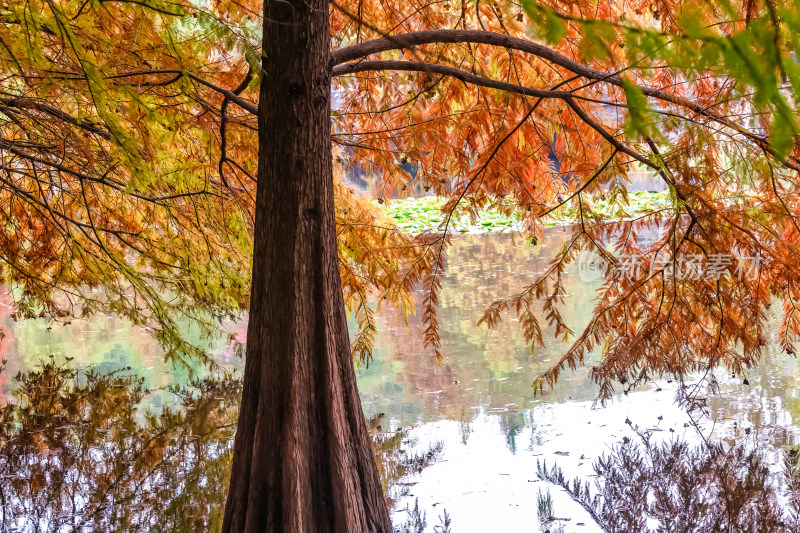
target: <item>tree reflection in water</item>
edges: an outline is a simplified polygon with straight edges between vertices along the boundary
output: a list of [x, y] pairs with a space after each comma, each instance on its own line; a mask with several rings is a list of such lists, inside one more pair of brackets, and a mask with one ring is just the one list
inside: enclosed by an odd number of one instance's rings
[[49, 361], [37, 371], [17, 376], [15, 400], [0, 410], [0, 483], [3, 529], [26, 531], [71, 531], [75, 530], [179, 532], [217, 530], [221, 522], [229, 471], [240, 383], [229, 376], [193, 382], [192, 388], [174, 388], [175, 406], [165, 406], [158, 414], [137, 409], [148, 393], [142, 379], [122, 370], [101, 374], [94, 370], [78, 371]]
[[[142, 406], [151, 391], [127, 369], [103, 373], [95, 369], [77, 370], [67, 365], [56, 365], [52, 359], [35, 371], [16, 376], [15, 400], [0, 408], [0, 531], [44, 531], [207, 532], [220, 530], [229, 477], [241, 382], [230, 372], [196, 381], [185, 387], [172, 387], [168, 390], [174, 400], [156, 412]], [[418, 454], [403, 449], [414, 445], [403, 430], [384, 432], [380, 426], [380, 417], [372, 418], [373, 446], [388, 498], [404, 493], [403, 478], [420, 471], [439, 457], [441, 444]]]
[[[796, 446], [780, 453], [783, 463], [780, 468], [772, 468], [770, 459], [764, 450], [746, 441], [731, 445], [715, 442], [694, 446], [681, 439], [651, 440], [651, 434], [635, 429], [640, 442], [626, 438], [594, 463], [594, 484], [576, 478], [571, 483], [557, 465], [549, 469], [545, 463], [538, 463], [538, 477], [559, 486], [586, 509], [600, 528], [609, 533], [644, 533], [654, 531], [696, 533], [726, 532], [735, 533], [794, 533], [800, 530], [800, 453]], [[549, 516], [539, 517], [542, 522], [558, 521], [551, 506]]]

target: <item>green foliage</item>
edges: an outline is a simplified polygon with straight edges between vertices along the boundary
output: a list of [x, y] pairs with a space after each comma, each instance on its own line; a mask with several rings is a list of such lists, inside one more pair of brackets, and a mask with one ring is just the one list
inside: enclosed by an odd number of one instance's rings
[[654, 117], [648, 107], [647, 99], [639, 87], [626, 78], [623, 78], [623, 88], [625, 92], [628, 109], [628, 121], [626, 125], [626, 133], [629, 138], [644, 138], [651, 137], [658, 134], [657, 124], [654, 123]]
[[[396, 222], [399, 228], [410, 233], [437, 232], [446, 219], [446, 214], [441, 211], [445, 204], [444, 200], [433, 195], [429, 197], [396, 199], [380, 205], [381, 209]], [[668, 191], [653, 192], [641, 191], [631, 191], [625, 196], [598, 196], [586, 213], [617, 220], [624, 219], [669, 208], [671, 199]], [[451, 221], [451, 230], [460, 233], [490, 233], [517, 230], [521, 229], [521, 218], [516, 214], [507, 215], [496, 208], [490, 207], [479, 212], [475, 223], [465, 214], [457, 214]], [[577, 222], [580, 214], [577, 202], [573, 201], [555, 212], [544, 221], [544, 225], [549, 227]]]
[[566, 23], [551, 10], [544, 8], [535, 0], [522, 0], [521, 5], [530, 18], [531, 23], [534, 33], [543, 37], [545, 41], [551, 44], [557, 44], [568, 34], [567, 30]]
[[[681, 4], [673, 31], [666, 31], [629, 24], [623, 19], [577, 18], [533, 0], [529, 0], [522, 5], [530, 18], [533, 34], [552, 44], [557, 44], [567, 36], [565, 23], [571, 24], [582, 37], [580, 44], [583, 61], [615, 61], [611, 50], [616, 47], [623, 49], [629, 64], [625, 69], [670, 68], [676, 75], [692, 82], [704, 78], [711, 72], [721, 80], [726, 76], [736, 80], [741, 96], [752, 92], [752, 101], [758, 112], [771, 119], [769, 125], [769, 142], [776, 158], [780, 160], [786, 157], [795, 137], [800, 133], [793, 102], [800, 101], [800, 69], [797, 59], [800, 48], [800, 10], [795, 2], [774, 5], [768, 2], [765, 9], [742, 25], [740, 10], [726, 0], [720, 0], [703, 7]], [[623, 79], [629, 113], [628, 136], [651, 136], [656, 131], [651, 119], [644, 119], [648, 101], [631, 80]], [[726, 22], [708, 25], [707, 10], [719, 11], [729, 17]], [[653, 10], [655, 20], [659, 18], [659, 6], [644, 8]]]
[[[10, 2], [1, 9], [0, 65], [4, 78], [0, 107], [0, 165], [7, 171], [0, 180], [0, 249], [0, 283], [13, 287], [15, 319], [45, 317], [62, 321], [109, 311], [151, 330], [172, 362], [186, 362], [209, 355], [202, 345], [189, 341], [179, 325], [187, 319], [200, 328], [205, 339], [219, 332], [221, 319], [239, 316], [249, 303], [249, 257], [252, 252], [252, 210], [246, 188], [234, 185], [255, 167], [245, 160], [229, 177], [216, 178], [219, 148], [214, 121], [203, 119], [202, 106], [220, 107], [220, 97], [211, 90], [201, 97], [190, 74], [207, 69], [209, 57], [222, 58], [234, 53], [224, 72], [216, 68], [213, 81], [225, 85], [258, 46], [254, 25], [222, 20], [220, 14], [186, 3], [163, 0], [109, 3], [64, 1]], [[239, 125], [228, 126], [228, 157], [248, 148]], [[228, 122], [239, 123], [246, 116], [238, 107], [227, 112]]]

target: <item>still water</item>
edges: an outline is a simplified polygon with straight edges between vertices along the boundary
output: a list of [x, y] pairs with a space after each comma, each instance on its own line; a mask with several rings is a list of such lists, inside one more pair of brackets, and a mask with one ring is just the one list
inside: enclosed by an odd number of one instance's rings
[[[426, 512], [430, 531], [446, 508], [455, 532], [511, 531], [537, 531], [536, 497], [548, 487], [536, 478], [537, 461], [559, 464], [568, 475], [591, 476], [593, 460], [632, 432], [626, 420], [666, 438], [681, 436], [694, 441], [701, 439], [693, 419], [674, 405], [675, 386], [665, 380], [616, 397], [604, 407], [594, 405], [597, 388], [586, 378], [587, 368], [565, 374], [556, 388], [535, 395], [532, 381], [561, 355], [567, 346], [544, 333], [547, 346], [532, 352], [511, 315], [492, 330], [475, 326], [483, 311], [495, 298], [515, 293], [542, 271], [567, 235], [557, 227], [547, 233], [544, 246], [535, 248], [509, 234], [463, 235], [454, 240], [442, 289], [439, 315], [444, 359], [437, 363], [423, 346], [420, 317], [410, 317], [408, 324], [389, 307], [378, 312], [379, 333], [372, 362], [359, 373], [359, 386], [366, 415], [384, 414], [382, 430], [409, 429], [409, 447], [423, 450], [440, 441], [444, 449], [438, 462], [405, 481], [407, 495], [400, 499], [394, 518], [402, 522], [404, 507], [417, 501]], [[188, 382], [188, 369], [174, 369], [164, 362], [158, 345], [146, 331], [132, 327], [122, 319], [96, 317], [66, 325], [49, 325], [41, 321], [13, 322], [0, 302], [0, 325], [5, 333], [0, 345], [6, 365], [0, 377], [0, 402], [13, 388], [13, 376], [19, 371], [34, 370], [40, 361], [52, 355], [59, 361], [71, 356], [74, 364], [111, 370], [128, 366], [145, 379], [147, 387], [161, 389], [148, 400], [155, 409], [169, 398], [167, 386]], [[800, 368], [796, 360], [772, 348], [747, 378], [748, 384], [719, 372], [720, 392], [709, 399], [708, 415], [695, 421], [705, 437], [731, 441], [747, 439], [767, 450], [800, 441], [796, 419], [800, 414], [796, 381]], [[567, 293], [563, 313], [575, 331], [587, 323], [598, 283], [583, 282], [573, 267], [566, 279]], [[554, 515], [564, 519], [565, 531], [596, 531], [586, 513], [553, 486]], [[235, 368], [244, 366], [225, 339], [211, 341], [218, 363]], [[245, 324], [232, 326], [243, 341]]]

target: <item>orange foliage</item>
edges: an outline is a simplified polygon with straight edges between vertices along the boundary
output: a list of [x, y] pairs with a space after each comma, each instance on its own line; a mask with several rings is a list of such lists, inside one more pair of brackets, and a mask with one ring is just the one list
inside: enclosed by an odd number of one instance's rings
[[[559, 312], [566, 266], [588, 250], [608, 261], [592, 320], [544, 380], [553, 384], [562, 369], [580, 364], [587, 352], [601, 346], [605, 357], [592, 373], [606, 396], [615, 380], [634, 382], [662, 372], [681, 375], [723, 364], [736, 372], [755, 363], [765, 343], [765, 317], [776, 298], [783, 306], [782, 346], [792, 353], [800, 328], [798, 309], [798, 155], [794, 114], [798, 14], [793, 6], [747, 1], [737, 7], [726, 2], [558, 1], [507, 3], [472, 1], [339, 0], [331, 3], [332, 111], [341, 273], [346, 302], [359, 318], [354, 353], [368, 359], [376, 329], [370, 297], [413, 311], [412, 290], [424, 289], [425, 340], [440, 355], [436, 306], [450, 232], [449, 215], [437, 235], [407, 235], [344, 184], [341, 175], [358, 168], [377, 174], [386, 198], [418, 186], [446, 198], [446, 213], [465, 212], [476, 218], [487, 205], [521, 217], [529, 240], [542, 239], [543, 219], [567, 203], [580, 213], [572, 239], [544, 274], [489, 307], [482, 321], [492, 326], [510, 311], [517, 314], [528, 342], [543, 343], [541, 319], [553, 325], [559, 338], [572, 335]], [[259, 79], [259, 4], [216, 1], [205, 7], [182, 1], [88, 2], [75, 0], [13, 1], [0, 14], [0, 255], [0, 281], [22, 288], [15, 296], [18, 314], [64, 317], [106, 308], [152, 326], [174, 354], [201, 352], [183, 342], [174, 318], [183, 314], [213, 331], [220, 317], [237, 315], [247, 308], [257, 153], [256, 106], [282, 103], [256, 102]], [[624, 204], [630, 173], [648, 169], [669, 185], [674, 207], [622, 221], [594, 209], [592, 199], [602, 195]], [[706, 267], [721, 255], [759, 258], [758, 275], [742, 279], [736, 261], [723, 265], [720, 276], [692, 279], [670, 274], [670, 268], [694, 256]], [[642, 263], [634, 272], [620, 267], [626, 256]], [[544, 299], [544, 317], [531, 312], [533, 299]]]

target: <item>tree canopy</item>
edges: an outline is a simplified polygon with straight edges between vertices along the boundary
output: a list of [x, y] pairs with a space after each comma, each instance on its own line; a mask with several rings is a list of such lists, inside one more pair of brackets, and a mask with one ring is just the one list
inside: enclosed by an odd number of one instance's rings
[[[800, 166], [795, 107], [800, 89], [799, 45], [800, 11], [795, 3], [767, 1], [533, 2], [362, 0], [330, 3], [333, 149], [339, 260], [345, 302], [359, 319], [353, 354], [368, 360], [375, 331], [373, 300], [414, 311], [413, 290], [424, 290], [422, 314], [427, 345], [441, 358], [436, 306], [451, 232], [449, 214], [465, 212], [476, 218], [487, 205], [523, 218], [528, 241], [542, 240], [543, 220], [568, 203], [579, 213], [569, 242], [544, 273], [536, 274], [515, 294], [500, 294], [481, 321], [491, 326], [512, 313], [531, 345], [543, 344], [542, 323], [554, 324], [557, 338], [571, 340], [571, 346], [542, 381], [553, 384], [563, 369], [581, 364], [586, 353], [599, 347], [605, 356], [591, 372], [606, 397], [615, 381], [634, 382], [662, 372], [680, 376], [722, 364], [736, 373], [756, 361], [765, 342], [765, 318], [776, 300], [784, 307], [779, 343], [792, 354], [800, 331], [797, 185]], [[259, 102], [261, 6], [246, 2], [45, 0], [6, 3], [0, 10], [0, 282], [13, 286], [17, 316], [48, 316], [59, 320], [107, 309], [152, 328], [172, 359], [205, 354], [185, 341], [178, 326], [184, 316], [210, 333], [248, 309], [253, 236], [258, 107], [282, 102]], [[409, 236], [344, 183], [348, 170], [375, 173], [386, 200], [416, 185], [445, 198], [446, 219], [438, 232]], [[603, 259], [603, 278], [589, 326], [573, 333], [559, 313], [566, 266], [589, 250]], [[629, 177], [642, 170], [655, 174], [669, 186], [673, 206], [623, 221], [593, 209], [596, 198], [624, 205]], [[719, 275], [678, 275], [689, 261]], [[742, 258], [752, 259], [756, 269], [742, 276]], [[544, 302], [544, 316], [533, 310], [536, 299]], [[633, 257], [638, 269], [624, 266]]]

